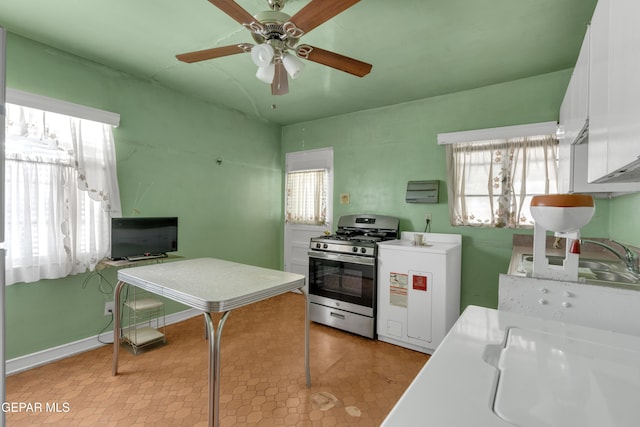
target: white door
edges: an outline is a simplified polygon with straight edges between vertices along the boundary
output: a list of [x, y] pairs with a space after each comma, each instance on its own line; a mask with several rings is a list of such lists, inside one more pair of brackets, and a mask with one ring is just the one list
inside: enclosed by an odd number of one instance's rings
[[[326, 221], [319, 225], [300, 223], [287, 219], [292, 215], [288, 215], [287, 208], [291, 190], [288, 185], [287, 175], [285, 179], [285, 215], [284, 238], [284, 267], [285, 271], [301, 274], [308, 278], [308, 251], [310, 238], [320, 236], [326, 231], [332, 231], [333, 171], [333, 148], [328, 148], [287, 153], [285, 169], [286, 174], [293, 172], [320, 170], [325, 170], [327, 179], [325, 195], [326, 199]], [[305, 283], [305, 291], [308, 291], [308, 283]]]

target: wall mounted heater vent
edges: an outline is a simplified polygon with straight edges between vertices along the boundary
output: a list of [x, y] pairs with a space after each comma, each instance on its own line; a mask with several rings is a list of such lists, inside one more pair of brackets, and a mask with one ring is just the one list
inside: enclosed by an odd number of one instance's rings
[[406, 203], [438, 203], [439, 180], [431, 180], [429, 181], [409, 181], [407, 185], [406, 196]]

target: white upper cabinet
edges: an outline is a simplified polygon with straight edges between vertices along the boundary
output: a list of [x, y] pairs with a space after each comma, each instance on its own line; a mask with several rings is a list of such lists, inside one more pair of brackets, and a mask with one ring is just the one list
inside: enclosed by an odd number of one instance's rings
[[[590, 191], [586, 186], [587, 182], [586, 173], [586, 155], [579, 160], [576, 156], [576, 144], [582, 142], [587, 131], [589, 86], [589, 54], [590, 32], [588, 27], [584, 40], [564, 98], [560, 110], [560, 128], [563, 134], [559, 142], [559, 159], [558, 184], [560, 193], [569, 193]], [[586, 145], [578, 148], [578, 154], [586, 153]], [[579, 166], [582, 161], [582, 167]]]
[[608, 98], [609, 42], [609, 12], [611, 0], [599, 0], [591, 22], [590, 59], [589, 104], [588, 179], [592, 181], [606, 174], [607, 162], [608, 134], [608, 124], [609, 102]]
[[588, 182], [606, 182], [611, 183], [640, 182], [640, 28], [638, 21], [640, 14], [640, 0], [599, 0], [591, 23], [590, 54], [589, 103]]
[[[610, 9], [610, 19], [611, 25], [610, 34], [609, 101], [609, 135], [607, 165], [607, 175], [627, 167], [632, 160], [640, 160], [640, 9], [640, 0], [613, 0]], [[640, 174], [636, 177], [640, 182]]]
[[604, 196], [640, 191], [640, 175], [627, 172], [612, 177], [612, 172], [631, 168], [640, 155], [640, 75], [640, 27], [632, 23], [640, 14], [640, 0], [599, 0], [590, 25], [587, 30], [577, 62], [560, 109], [560, 128], [563, 133], [559, 148], [559, 192], [564, 193], [587, 193]]
[[569, 104], [569, 113], [565, 125], [565, 135], [567, 135], [571, 143], [581, 142], [583, 133], [586, 132], [587, 120], [589, 116], [589, 71], [590, 37], [590, 29], [588, 26], [575, 67], [573, 71], [569, 87], [565, 99]]

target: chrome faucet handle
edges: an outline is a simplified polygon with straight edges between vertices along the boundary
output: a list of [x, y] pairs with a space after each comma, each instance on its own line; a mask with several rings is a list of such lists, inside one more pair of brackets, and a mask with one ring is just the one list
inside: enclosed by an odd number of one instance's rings
[[624, 255], [617, 250], [610, 246], [600, 241], [596, 241], [587, 239], [580, 239], [581, 244], [586, 244], [588, 243], [597, 245], [602, 247], [606, 249], [615, 255], [626, 265], [626, 269], [636, 275], [640, 275], [639, 269], [636, 266], [637, 255], [626, 246], [618, 242], [609, 239], [608, 241], [617, 245], [624, 249]]
[[609, 240], [619, 246], [624, 250], [627, 267], [628, 270], [636, 274], [640, 274], [640, 271], [637, 265], [638, 254], [633, 251], [625, 245], [619, 242], [613, 240]]

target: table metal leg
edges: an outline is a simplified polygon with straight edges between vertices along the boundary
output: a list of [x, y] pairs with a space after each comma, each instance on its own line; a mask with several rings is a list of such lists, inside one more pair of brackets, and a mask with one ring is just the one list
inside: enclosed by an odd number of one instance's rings
[[121, 290], [125, 283], [122, 281], [118, 281], [114, 291], [114, 302], [113, 323], [114, 327], [113, 340], [113, 357], [112, 374], [113, 376], [117, 375], [118, 359], [119, 355], [120, 339], [120, 296]]
[[231, 311], [224, 312], [218, 323], [217, 332], [214, 327], [210, 313], [205, 312], [204, 315], [209, 343], [209, 376], [208, 380], [209, 390], [209, 406], [208, 425], [211, 427], [219, 427], [219, 402], [220, 380], [220, 351], [221, 337], [224, 324]]
[[302, 286], [299, 290], [305, 298], [305, 360], [306, 382], [308, 388], [311, 388], [310, 363], [309, 337], [309, 300], [307, 294]]

